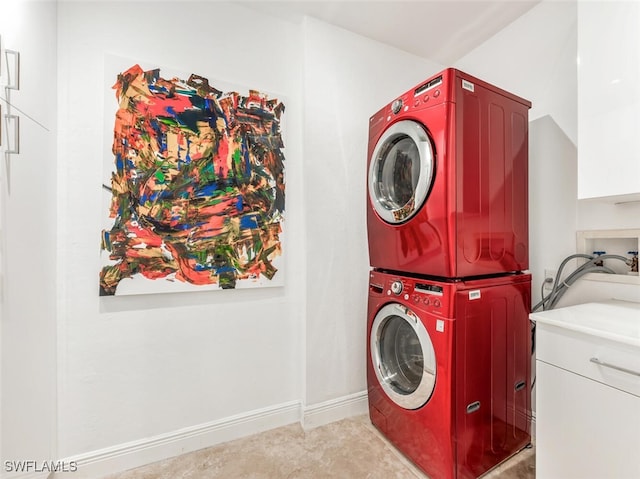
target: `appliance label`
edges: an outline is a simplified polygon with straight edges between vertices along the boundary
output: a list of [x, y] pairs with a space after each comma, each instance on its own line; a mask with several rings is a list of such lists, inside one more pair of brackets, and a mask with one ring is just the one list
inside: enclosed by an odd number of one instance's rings
[[481, 294], [480, 290], [471, 290], [473, 291], [469, 291], [469, 300], [476, 300], [481, 298]]
[[445, 324], [443, 320], [438, 319], [436, 322], [436, 331], [440, 332], [444, 332], [444, 328]]
[[468, 90], [472, 92], [474, 92], [474, 88], [475, 88], [474, 84], [468, 81], [463, 79], [462, 82], [462, 88]]

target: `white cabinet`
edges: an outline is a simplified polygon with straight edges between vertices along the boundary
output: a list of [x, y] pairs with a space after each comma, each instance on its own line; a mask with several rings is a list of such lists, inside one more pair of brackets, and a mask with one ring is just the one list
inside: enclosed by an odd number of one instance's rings
[[536, 476], [543, 479], [635, 479], [640, 477], [640, 353], [640, 304], [617, 301], [591, 303], [532, 314], [531, 318], [536, 321], [536, 385]]
[[536, 476], [543, 479], [634, 479], [640, 477], [640, 417], [638, 413], [640, 398], [606, 385], [541, 361], [537, 361], [536, 460]]
[[640, 149], [637, 142], [640, 137], [640, 27], [640, 2], [578, 2], [578, 199], [615, 196], [622, 200], [640, 200]]

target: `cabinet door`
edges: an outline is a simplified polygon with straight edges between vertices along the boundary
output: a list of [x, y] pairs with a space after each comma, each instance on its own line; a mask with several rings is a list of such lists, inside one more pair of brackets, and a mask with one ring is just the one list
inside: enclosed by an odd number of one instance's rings
[[578, 2], [578, 198], [629, 195], [640, 197], [640, 151], [636, 142], [640, 136], [640, 28], [640, 2]]
[[640, 477], [640, 416], [637, 411], [640, 406], [640, 398], [548, 364], [537, 360], [536, 443], [536, 475], [541, 478], [586, 479], [630, 479]]

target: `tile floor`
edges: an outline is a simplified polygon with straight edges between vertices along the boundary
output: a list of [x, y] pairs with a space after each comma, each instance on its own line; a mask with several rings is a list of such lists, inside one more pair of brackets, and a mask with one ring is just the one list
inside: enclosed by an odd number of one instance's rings
[[[111, 476], [105, 479], [206, 479], [214, 478], [239, 479], [426, 479], [425, 475], [418, 470], [381, 435], [371, 424], [367, 416], [358, 416], [313, 429], [305, 432], [298, 424], [286, 426], [152, 464]], [[526, 449], [485, 475], [483, 479], [535, 479], [534, 449]]]

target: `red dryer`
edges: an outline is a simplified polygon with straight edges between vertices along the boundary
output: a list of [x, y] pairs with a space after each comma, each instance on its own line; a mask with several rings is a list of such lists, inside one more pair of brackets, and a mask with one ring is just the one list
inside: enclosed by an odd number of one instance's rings
[[400, 272], [454, 278], [522, 271], [528, 269], [528, 113], [530, 102], [455, 69], [447, 69], [402, 95], [370, 118], [368, 156], [368, 206], [367, 217], [370, 263], [372, 267]]
[[530, 443], [531, 376], [530, 371], [531, 334], [528, 317], [530, 306], [530, 274], [516, 274], [471, 281], [436, 281], [426, 278], [413, 278], [372, 270], [370, 277], [368, 311], [367, 373], [369, 410], [372, 423], [401, 451], [432, 479], [476, 479]]

